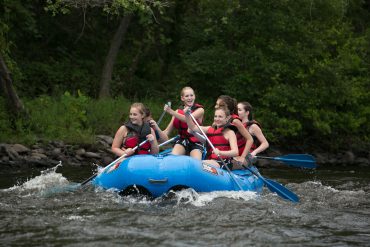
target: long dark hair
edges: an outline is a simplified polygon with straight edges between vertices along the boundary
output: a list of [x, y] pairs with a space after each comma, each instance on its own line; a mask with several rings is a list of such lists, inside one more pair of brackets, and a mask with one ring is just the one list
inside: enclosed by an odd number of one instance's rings
[[226, 104], [226, 106], [229, 110], [231, 114], [237, 114], [237, 101], [236, 99], [231, 97], [231, 96], [226, 95], [222, 95], [217, 98], [221, 100]]
[[239, 104], [242, 104], [245, 111], [249, 111], [248, 120], [251, 121], [253, 120], [253, 115], [252, 110], [253, 110], [252, 106], [249, 102], [243, 101], [244, 102], [239, 102]]

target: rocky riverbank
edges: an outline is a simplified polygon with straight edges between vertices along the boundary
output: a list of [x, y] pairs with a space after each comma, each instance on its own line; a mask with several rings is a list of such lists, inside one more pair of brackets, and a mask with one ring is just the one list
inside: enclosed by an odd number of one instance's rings
[[[96, 143], [92, 145], [72, 145], [57, 141], [52, 141], [48, 143], [39, 143], [28, 147], [21, 144], [10, 144], [0, 143], [0, 169], [4, 168], [37, 167], [50, 167], [54, 166], [60, 162], [64, 165], [79, 166], [87, 166], [95, 164], [106, 165], [112, 162], [116, 157], [111, 151], [112, 137], [99, 134], [96, 138]], [[350, 165], [365, 166], [370, 166], [370, 152], [359, 154], [349, 151], [335, 154], [315, 152], [311, 154], [316, 158], [318, 166], [346, 166]], [[263, 155], [273, 157], [295, 152], [282, 152], [277, 148], [272, 147]], [[258, 166], [268, 166], [274, 163], [268, 160], [259, 160]]]

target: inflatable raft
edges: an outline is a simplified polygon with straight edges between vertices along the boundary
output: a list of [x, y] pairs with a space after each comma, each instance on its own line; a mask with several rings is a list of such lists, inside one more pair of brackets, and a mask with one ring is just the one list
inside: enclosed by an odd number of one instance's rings
[[[94, 185], [102, 187], [105, 189], [113, 189], [118, 191], [124, 195], [140, 193], [152, 197], [159, 197], [171, 191], [175, 191], [188, 188], [191, 188], [198, 192], [225, 191], [237, 191], [241, 188], [246, 191], [252, 191], [260, 193], [264, 185], [263, 180], [259, 177], [246, 170], [235, 170], [230, 173], [229, 172], [188, 156], [162, 155], [139, 155], [130, 157], [119, 164], [109, 166], [102, 170], [92, 181]], [[257, 168], [250, 167], [255, 173], [259, 174]]]

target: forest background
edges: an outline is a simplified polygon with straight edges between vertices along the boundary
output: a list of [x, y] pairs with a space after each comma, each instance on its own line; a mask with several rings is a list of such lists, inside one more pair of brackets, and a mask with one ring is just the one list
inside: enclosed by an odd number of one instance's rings
[[[213, 107], [218, 95], [227, 94], [241, 101], [248, 101], [253, 105], [255, 119], [262, 124], [263, 130], [271, 144], [304, 150], [319, 149], [329, 152], [344, 150], [369, 151], [370, 144], [370, 3], [363, 0], [195, 0], [37, 0], [0, 0], [0, 142], [29, 144], [40, 141], [61, 140], [70, 143], [93, 143], [95, 135], [102, 134], [113, 136], [118, 127], [127, 119], [130, 104], [140, 100], [149, 106], [155, 119], [162, 113], [165, 102], [171, 100], [175, 109], [180, 103], [179, 95], [182, 87], [190, 86], [195, 89], [198, 101], [206, 106], [206, 124], [212, 123]], [[160, 127], [164, 128], [171, 117], [167, 116]]]

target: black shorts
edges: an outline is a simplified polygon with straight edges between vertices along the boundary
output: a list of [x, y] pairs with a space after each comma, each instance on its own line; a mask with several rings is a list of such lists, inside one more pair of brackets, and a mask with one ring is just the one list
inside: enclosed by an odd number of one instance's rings
[[225, 164], [231, 171], [233, 168], [232, 158], [226, 158], [228, 159], [223, 159], [223, 163], [220, 159], [217, 159], [216, 161], [220, 166], [222, 169], [227, 170], [227, 168], [223, 165]]
[[177, 144], [182, 145], [185, 149], [185, 153], [186, 155], [190, 155], [190, 152], [193, 150], [198, 149], [203, 155], [205, 148], [203, 144], [199, 143], [192, 142], [188, 139], [179, 138], [176, 142], [175, 145]]

